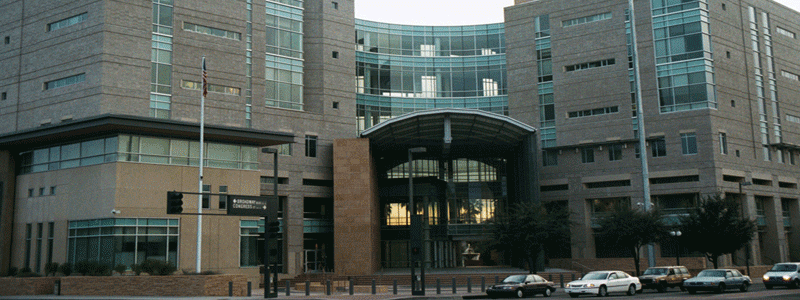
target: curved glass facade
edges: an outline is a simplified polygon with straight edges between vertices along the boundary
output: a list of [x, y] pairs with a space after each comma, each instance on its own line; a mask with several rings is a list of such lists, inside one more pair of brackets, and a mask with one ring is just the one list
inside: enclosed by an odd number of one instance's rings
[[410, 112], [435, 108], [474, 108], [507, 115], [508, 111], [504, 27], [503, 23], [466, 26], [416, 26], [391, 24], [360, 20], [356, 20], [356, 63], [357, 113], [359, 132], [388, 119]]

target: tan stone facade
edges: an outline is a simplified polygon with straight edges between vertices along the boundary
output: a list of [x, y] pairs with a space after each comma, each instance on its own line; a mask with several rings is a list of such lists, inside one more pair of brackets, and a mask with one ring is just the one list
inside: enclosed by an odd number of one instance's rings
[[370, 149], [369, 139], [344, 139], [334, 141], [334, 181], [335, 191], [334, 201], [335, 217], [334, 222], [336, 273], [340, 275], [369, 275], [378, 270], [380, 263], [380, 226], [377, 177], [375, 166]]

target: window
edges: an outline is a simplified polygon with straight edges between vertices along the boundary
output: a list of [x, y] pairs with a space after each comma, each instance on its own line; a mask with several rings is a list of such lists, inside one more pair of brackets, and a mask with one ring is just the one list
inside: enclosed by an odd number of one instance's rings
[[305, 140], [305, 156], [308, 157], [316, 157], [317, 155], [317, 142], [318, 136], [306, 135]]
[[6, 36], [4, 39], [4, 43], [6, 44], [10, 44], [10, 36]]
[[337, 59], [338, 59], [339, 55], [339, 52], [337, 51], [333, 51], [332, 54], [332, 58]]
[[731, 100], [730, 104], [731, 102], [731, 107], [736, 107], [736, 104], [735, 100]]
[[581, 149], [582, 157], [581, 155], [582, 163], [590, 163], [594, 162], [594, 147], [585, 147]]
[[42, 249], [43, 239], [43, 223], [38, 223], [37, 226], [36, 245], [35, 258], [35, 262], [33, 270], [36, 274], [41, 272]]
[[339, 102], [335, 101], [334, 101], [332, 105], [333, 109], [339, 109]]
[[776, 27], [776, 30], [778, 33], [791, 38], [796, 38], [796, 34], [795, 33], [780, 27]]
[[6, 100], [7, 98], [7, 92], [4, 92], [0, 93], [0, 100]]
[[49, 222], [48, 225], [48, 235], [47, 256], [47, 260], [45, 260], [49, 263], [53, 262], [53, 258], [54, 238], [54, 222]]
[[721, 154], [725, 154], [726, 155], [728, 154], [727, 139], [726, 133], [719, 132], [719, 141]]
[[277, 145], [278, 153], [279, 155], [286, 156], [291, 156], [292, 154], [292, 144], [282, 144], [278, 146]]
[[731, 58], [731, 54], [730, 51], [726, 51], [726, 58], [730, 59]]
[[543, 150], [542, 153], [543, 166], [557, 166], [558, 164], [558, 151], [556, 150]]
[[594, 22], [613, 18], [612, 17], [612, 13], [610, 12], [603, 13], [589, 16], [588, 16], [562, 21], [562, 27], [568, 27], [576, 25]]
[[80, 74], [71, 76], [51, 81], [44, 83], [44, 89], [47, 90], [62, 87], [79, 83], [85, 81], [85, 72]]
[[[219, 85], [211, 84], [207, 84], [208, 92], [213, 93], [225, 94], [230, 95], [239, 96], [241, 89], [239, 88]], [[202, 86], [200, 82], [187, 80], [182, 80], [181, 85], [184, 89], [197, 90], [201, 90]]]
[[114, 266], [122, 264], [128, 266], [150, 259], [155, 259], [174, 263], [178, 269], [182, 269], [178, 261], [180, 219], [134, 218], [110, 218], [108, 219], [99, 219], [70, 221], [68, 227], [68, 251], [66, 261], [74, 264], [83, 261], [97, 261], [107, 265]]
[[726, 5], [727, 4], [723, 3], [721, 5], [723, 11], [727, 10], [726, 9]]
[[32, 224], [26, 224], [25, 246], [25, 250], [24, 267], [29, 268], [30, 268], [31, 247], [32, 239]]
[[29, 188], [28, 191], [28, 197], [34, 197], [34, 190], [33, 188]]
[[613, 65], [616, 63], [614, 57], [609, 59], [602, 60], [596, 61], [583, 63], [572, 65], [565, 66], [565, 72], [569, 72], [587, 69], [598, 68]]
[[333, 9], [337, 10], [339, 9], [339, 5], [338, 2], [334, 1], [332, 2], [331, 2]]
[[[209, 200], [210, 195], [204, 195], [206, 194], [202, 195], [202, 208], [207, 209], [210, 207]], [[203, 193], [210, 193], [211, 191], [211, 186], [209, 185], [203, 185]]]
[[[219, 209], [227, 209], [227, 204], [228, 196], [226, 195], [219, 195]], [[222, 194], [227, 194], [228, 192], [228, 187], [226, 186], [219, 186], [219, 193]]]
[[796, 123], [800, 123], [800, 117], [789, 114], [786, 114], [786, 120], [792, 122]]
[[45, 189], [44, 187], [40, 187], [39, 190], [39, 194], [37, 195], [41, 196], [45, 196], [46, 195], [45, 193]]
[[614, 144], [608, 146], [609, 160], [610, 161], [617, 161], [622, 159], [622, 144]]
[[781, 70], [781, 74], [783, 77], [791, 79], [796, 81], [800, 81], [800, 75], [795, 74], [784, 70]]
[[661, 157], [666, 156], [666, 146], [664, 137], [660, 137], [650, 141], [651, 151], [652, 157]]
[[568, 113], [568, 117], [571, 118], [586, 117], [591, 116], [595, 116], [614, 113], [618, 113], [618, 106], [613, 106], [609, 107], [599, 108], [579, 111], [573, 111]]
[[192, 23], [184, 22], [183, 25], [183, 30], [187, 31], [219, 37], [224, 38], [236, 40], [241, 40], [241, 33], [232, 31], [209, 27]]
[[681, 134], [682, 152], [685, 155], [697, 154], [697, 144], [696, 133], [683, 133], [685, 134]]
[[50, 23], [47, 26], [47, 31], [51, 31], [63, 28], [77, 24], [82, 22], [86, 20], [88, 16], [88, 13], [85, 13], [78, 15]]

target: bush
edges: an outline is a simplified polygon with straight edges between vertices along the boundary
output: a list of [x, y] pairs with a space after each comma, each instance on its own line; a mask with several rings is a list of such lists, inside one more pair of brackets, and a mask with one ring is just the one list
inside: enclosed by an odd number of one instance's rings
[[44, 265], [46, 266], [44, 268], [45, 272], [45, 276], [47, 276], [51, 274], [55, 275], [55, 274], [59, 269], [59, 264], [56, 262], [50, 262]]
[[221, 274], [218, 272], [209, 270], [200, 272], [199, 273], [194, 271], [194, 270], [185, 269], [183, 270], [182, 271], [183, 275], [216, 275]]
[[122, 274], [127, 270], [127, 266], [123, 264], [118, 264], [112, 269], [115, 271], [120, 274]]
[[6, 275], [9, 276], [16, 276], [18, 272], [18, 268], [16, 267], [10, 267]]
[[72, 264], [68, 262], [64, 262], [66, 263], [61, 264], [58, 269], [60, 273], [61, 273], [65, 276], [70, 276], [68, 275], [72, 274], [73, 269], [72, 268]]
[[111, 275], [111, 268], [109, 265], [105, 264], [95, 261], [82, 261], [75, 264], [75, 271], [85, 276], [107, 276]]
[[151, 275], [170, 275], [178, 269], [172, 263], [160, 260], [152, 259], [147, 259], [140, 265], [141, 271], [145, 272]]
[[41, 275], [37, 273], [29, 271], [22, 271], [15, 276], [17, 277], [41, 277]]
[[19, 271], [20, 275], [22, 273], [31, 273], [32, 271], [30, 267], [24, 267]]

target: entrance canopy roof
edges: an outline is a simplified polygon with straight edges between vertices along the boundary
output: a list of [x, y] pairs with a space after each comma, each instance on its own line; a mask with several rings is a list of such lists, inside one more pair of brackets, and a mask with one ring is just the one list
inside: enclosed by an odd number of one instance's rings
[[472, 109], [445, 108], [413, 112], [380, 123], [362, 132], [361, 137], [370, 139], [372, 148], [381, 152], [405, 152], [408, 148], [421, 147], [426, 147], [429, 155], [461, 157], [468, 157], [499, 156], [512, 151], [528, 136], [535, 134], [536, 129], [528, 125], [509, 117], [480, 110]]

